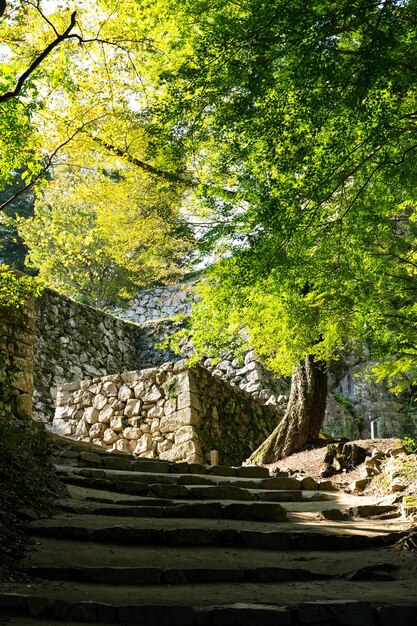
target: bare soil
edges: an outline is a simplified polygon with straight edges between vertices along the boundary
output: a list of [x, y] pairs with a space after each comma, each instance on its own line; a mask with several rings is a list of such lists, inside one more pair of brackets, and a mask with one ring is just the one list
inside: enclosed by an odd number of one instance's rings
[[[328, 441], [324, 440], [322, 446], [307, 447], [302, 451], [289, 456], [276, 463], [266, 466], [273, 470], [280, 470], [300, 473], [318, 480], [322, 479], [321, 474], [327, 449]], [[350, 442], [362, 447], [370, 453], [375, 450], [385, 452], [391, 448], [399, 447], [400, 443], [398, 439], [390, 438], [392, 439], [377, 439], [357, 440]], [[342, 486], [346, 485], [362, 477], [363, 465], [359, 465], [351, 470], [334, 476], [331, 481], [336, 484]]]

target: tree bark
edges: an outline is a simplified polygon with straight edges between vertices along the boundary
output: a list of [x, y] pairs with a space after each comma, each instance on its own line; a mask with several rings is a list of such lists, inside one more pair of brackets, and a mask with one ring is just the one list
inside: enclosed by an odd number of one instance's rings
[[272, 463], [298, 451], [308, 442], [318, 439], [325, 412], [327, 392], [327, 375], [325, 363], [321, 361], [316, 362], [310, 354], [298, 365], [294, 368], [293, 373], [289, 401], [285, 415], [273, 432], [249, 458], [249, 463], [263, 464]]

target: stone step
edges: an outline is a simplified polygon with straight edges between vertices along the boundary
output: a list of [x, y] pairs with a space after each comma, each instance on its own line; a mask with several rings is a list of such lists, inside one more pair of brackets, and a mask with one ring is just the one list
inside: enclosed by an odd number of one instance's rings
[[197, 547], [172, 546], [168, 549], [164, 546], [117, 545], [87, 541], [65, 540], [46, 538], [36, 538], [36, 549], [27, 555], [24, 564], [25, 568], [39, 567], [88, 568], [93, 565], [100, 568], [137, 568], [139, 563], [141, 568], [152, 570], [158, 567], [164, 570], [218, 569], [220, 564], [222, 569], [231, 570], [275, 569], [294, 570], [301, 568], [318, 575], [329, 575], [340, 578], [371, 580], [386, 578], [385, 571], [399, 579], [406, 577], [413, 569], [415, 562], [413, 555], [394, 551], [389, 554], [389, 563], [383, 550], [358, 550], [341, 553], [333, 551], [299, 551], [294, 554], [285, 552], [257, 550], [248, 548], [237, 550], [233, 548], [209, 546]]
[[[257, 626], [261, 623], [267, 626], [295, 626], [313, 623], [308, 617], [316, 618], [313, 624], [331, 624], [335, 626], [350, 624], [354, 626], [392, 626], [395, 622], [395, 626], [415, 626], [415, 606], [397, 605], [386, 605], [374, 607], [365, 603], [360, 605], [348, 601], [332, 602], [302, 603], [295, 607], [277, 607], [273, 605], [253, 605], [246, 603], [209, 607], [203, 611], [195, 611], [196, 621], [194, 626], [252, 626]], [[0, 619], [0, 624], [6, 624], [10, 626], [62, 626], [63, 620], [43, 618], [38, 619], [20, 615], [16, 617], [11, 617], [5, 623]], [[91, 622], [77, 622], [65, 620], [65, 626], [89, 626]], [[106, 622], [106, 626], [119, 626], [119, 624]], [[360, 613], [364, 614], [359, 623], [357, 617]], [[369, 606], [372, 611], [372, 619], [369, 612]]]
[[227, 504], [222, 504], [218, 502], [197, 502], [177, 504], [172, 503], [168, 506], [155, 505], [137, 506], [116, 504], [112, 505], [95, 504], [84, 504], [74, 501], [64, 501], [59, 503], [63, 510], [74, 514], [109, 515], [124, 517], [145, 517], [194, 518], [233, 519], [269, 522], [280, 522], [286, 520], [286, 510], [278, 503], [254, 502], [238, 502]]
[[55, 581], [73, 581], [79, 583], [94, 583], [112, 585], [173, 585], [219, 583], [263, 583], [320, 580], [327, 580], [335, 577], [327, 573], [317, 572], [304, 568], [265, 567], [251, 568], [224, 568], [220, 567], [212, 568], [205, 567], [197, 568], [174, 568], [170, 569], [155, 567], [65, 566], [33, 566], [25, 569], [25, 573], [33, 578]]
[[[263, 467], [250, 465], [237, 467], [221, 466], [207, 466], [199, 464], [189, 464], [185, 462], [174, 463], [170, 462], [137, 457], [129, 455], [95, 451], [81, 451], [72, 449], [62, 451], [52, 456], [58, 465], [77, 466], [100, 467], [112, 470], [165, 473], [184, 473], [196, 475], [208, 475], [228, 477], [253, 478], [261, 479], [270, 477], [269, 470]], [[282, 472], [278, 471], [274, 474], [284, 477], [288, 477], [288, 472]]]
[[184, 485], [187, 486], [233, 486], [248, 489], [281, 490], [302, 490], [302, 481], [293, 478], [285, 477], [254, 478], [250, 479], [242, 477], [232, 477], [213, 475], [171, 474], [160, 472], [125, 471], [119, 470], [97, 468], [75, 467], [60, 466], [56, 465], [57, 471], [64, 479], [69, 476], [81, 476], [87, 478], [105, 479], [109, 481], [124, 482], [130, 482], [150, 484]]
[[280, 522], [280, 530], [271, 530], [268, 523], [260, 522], [219, 519], [196, 520], [183, 518], [180, 525], [175, 519], [125, 518], [120, 525], [120, 517], [79, 515], [73, 518], [64, 516], [56, 516], [52, 519], [35, 521], [28, 526], [27, 531], [32, 536], [79, 540], [120, 544], [180, 546], [227, 546], [268, 550], [345, 550], [362, 549], [389, 545], [400, 537], [401, 533], [378, 534], [371, 537], [356, 530], [357, 534], [338, 534], [330, 531], [336, 527], [334, 522], [331, 527], [323, 527], [324, 533], [305, 526], [303, 530], [295, 530], [291, 523]]
[[270, 626], [297, 626], [309, 624], [364, 626], [390, 626], [394, 623], [398, 626], [415, 626], [416, 592], [412, 593], [408, 602], [404, 603], [398, 591], [391, 596], [388, 606], [385, 599], [393, 590], [388, 585], [377, 585], [370, 589], [368, 584], [358, 584], [347, 601], [344, 595], [346, 588], [339, 581], [280, 583], [265, 585], [248, 583], [229, 586], [220, 594], [217, 585], [188, 586], [184, 587], [165, 586], [161, 596], [161, 587], [145, 587], [141, 589], [140, 600], [135, 586], [123, 587], [87, 584], [49, 583], [43, 582], [41, 588], [17, 589], [14, 593], [0, 592], [0, 611], [38, 618], [42, 624], [55, 619], [61, 623], [138, 624], [142, 626], [234, 626], [257, 626], [261, 623]]
[[177, 499], [235, 500], [242, 501], [260, 500], [273, 502], [302, 501], [302, 492], [298, 490], [247, 489], [228, 484], [212, 485], [190, 485], [155, 483], [137, 482], [129, 479], [119, 481], [116, 477], [111, 480], [104, 478], [87, 478], [83, 476], [72, 474], [68, 474], [62, 477], [67, 484], [114, 492], [121, 494], [139, 495], [158, 498]]

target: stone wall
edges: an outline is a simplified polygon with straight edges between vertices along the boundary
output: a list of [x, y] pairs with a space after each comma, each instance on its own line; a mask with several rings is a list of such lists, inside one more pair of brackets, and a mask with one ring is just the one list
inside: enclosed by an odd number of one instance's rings
[[35, 311], [34, 370], [34, 418], [40, 421], [51, 422], [53, 418], [55, 407], [56, 387], [66, 382], [116, 373], [137, 368], [141, 352], [146, 351], [146, 339], [137, 325], [125, 322], [105, 313], [75, 302], [66, 297], [46, 288], [41, 298], [36, 301]]
[[34, 301], [29, 301], [26, 306], [18, 309], [0, 308], [0, 410], [3, 415], [9, 415], [18, 420], [26, 421], [32, 418], [33, 366], [34, 312]]
[[117, 316], [137, 323], [142, 323], [150, 320], [172, 318], [178, 315], [190, 315], [192, 302], [196, 300], [196, 295], [192, 292], [196, 282], [187, 282], [187, 283], [155, 288], [141, 291], [136, 298], [130, 301], [125, 309], [118, 309], [114, 312]]
[[279, 415], [275, 407], [264, 405], [237, 387], [232, 387], [200, 366], [189, 370], [183, 360], [175, 363], [167, 363], [158, 368], [151, 368], [66, 384], [59, 388], [53, 430], [59, 434], [93, 442], [107, 449], [132, 453], [141, 457], [156, 458], [173, 461], [202, 462], [209, 460], [210, 449], [218, 449], [222, 463], [241, 463], [263, 440], [276, 425]]

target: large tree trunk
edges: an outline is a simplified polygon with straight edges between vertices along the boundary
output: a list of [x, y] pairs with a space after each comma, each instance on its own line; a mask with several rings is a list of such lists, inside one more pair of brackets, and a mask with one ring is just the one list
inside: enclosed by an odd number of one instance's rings
[[293, 373], [289, 400], [286, 412], [282, 420], [271, 434], [251, 456], [249, 460], [250, 463], [263, 464], [272, 463], [291, 454], [300, 450], [307, 442], [318, 439], [325, 412], [327, 392], [327, 374], [324, 362], [315, 362], [313, 356], [310, 355], [294, 368]]

